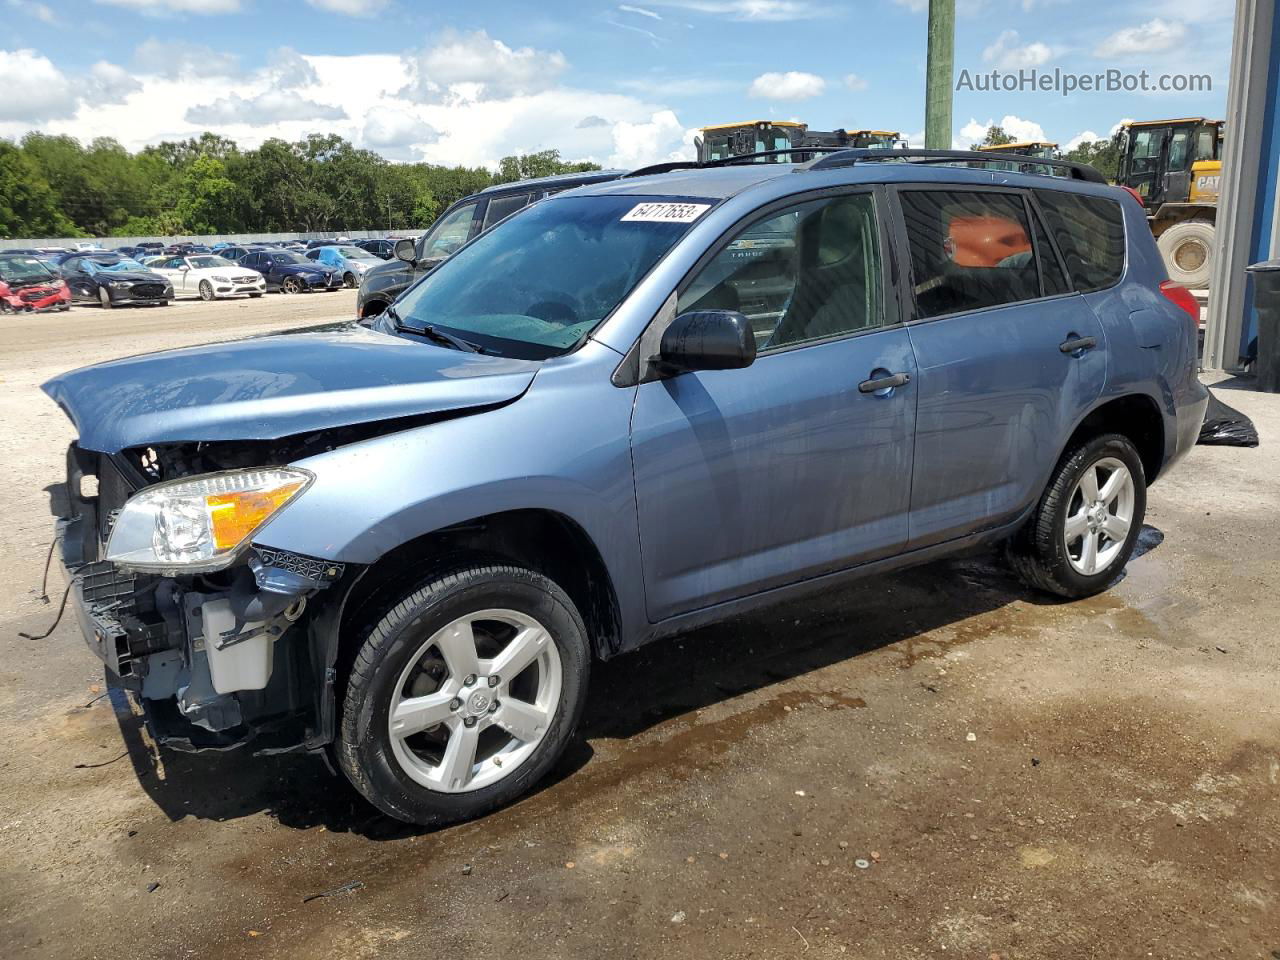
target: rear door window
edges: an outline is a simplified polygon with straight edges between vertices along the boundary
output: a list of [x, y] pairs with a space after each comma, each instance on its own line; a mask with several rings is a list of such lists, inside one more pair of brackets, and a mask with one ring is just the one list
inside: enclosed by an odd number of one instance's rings
[[1040, 298], [1042, 291], [1023, 198], [1020, 194], [935, 190], [903, 190], [900, 195], [913, 269], [913, 281], [918, 317], [927, 318]]
[[1117, 201], [1088, 195], [1048, 190], [1037, 190], [1036, 195], [1047, 221], [1047, 225], [1064, 257], [1067, 271], [1077, 291], [1086, 292], [1104, 289], [1115, 285], [1123, 275], [1125, 260], [1125, 235], [1122, 209]]
[[435, 225], [427, 236], [420, 259], [427, 259], [448, 256], [464, 244], [470, 238], [477, 208], [479, 202], [472, 202], [458, 208], [447, 214]]

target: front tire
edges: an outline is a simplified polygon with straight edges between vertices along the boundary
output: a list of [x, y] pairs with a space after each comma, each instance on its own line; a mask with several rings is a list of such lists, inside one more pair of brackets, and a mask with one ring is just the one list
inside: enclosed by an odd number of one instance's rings
[[346, 288], [354, 288], [357, 284], [357, 279], [353, 273], [348, 272], [343, 275], [343, 283]]
[[109, 293], [105, 287], [99, 287], [98, 294], [99, 302], [104, 309], [112, 309], [114, 305]]
[[207, 281], [201, 281], [199, 285], [199, 295], [202, 300], [207, 302], [214, 300], [214, 292], [211, 284]]
[[1146, 489], [1144, 469], [1139, 454], [1128, 438], [1118, 434], [1106, 434], [1087, 441], [1069, 451], [1058, 465], [1029, 522], [1009, 546], [1009, 558], [1014, 569], [1029, 586], [1069, 599], [1083, 598], [1101, 592], [1118, 580], [1134, 549], [1145, 515]]
[[290, 276], [285, 278], [282, 282], [281, 287], [281, 293], [293, 295], [302, 292], [302, 282], [295, 277]]
[[525, 568], [504, 565], [468, 565], [435, 574], [393, 603], [365, 632], [349, 675], [336, 751], [340, 766], [355, 787], [381, 811], [406, 822], [434, 826], [477, 817], [524, 794], [548, 772], [570, 741], [582, 711], [591, 664], [585, 627], [571, 600], [552, 580]]

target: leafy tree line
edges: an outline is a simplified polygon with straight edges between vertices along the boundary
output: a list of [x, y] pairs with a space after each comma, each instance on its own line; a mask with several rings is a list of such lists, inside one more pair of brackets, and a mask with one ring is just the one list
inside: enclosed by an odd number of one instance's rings
[[374, 152], [357, 148], [340, 136], [313, 134], [294, 143], [272, 138], [253, 150], [242, 150], [228, 139], [209, 132], [182, 142], [163, 142], [131, 154], [113, 138], [97, 138], [85, 146], [73, 137], [30, 133], [17, 144], [0, 139], [0, 237], [192, 235], [219, 233], [327, 232], [385, 227], [425, 227], [452, 202], [489, 185], [537, 176], [599, 168], [596, 164], [564, 162], [555, 150], [502, 158], [496, 173], [482, 167], [449, 167], [425, 163], [392, 164]]

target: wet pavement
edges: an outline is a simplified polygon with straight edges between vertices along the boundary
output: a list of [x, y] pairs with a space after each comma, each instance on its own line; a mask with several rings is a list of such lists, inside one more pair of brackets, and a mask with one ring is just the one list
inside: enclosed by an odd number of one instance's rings
[[[70, 622], [43, 641], [18, 640], [17, 630], [41, 634], [55, 611], [37, 598], [48, 524], [43, 488], [57, 480], [69, 428], [33, 385], [59, 368], [138, 350], [138, 330], [115, 313], [64, 350], [41, 329], [0, 330], [0, 515], [10, 535], [0, 555], [0, 941], [9, 957], [406, 957], [475, 954], [544, 957], [1270, 957], [1280, 945], [1280, 631], [1276, 631], [1280, 476], [1280, 398], [1232, 390], [1223, 397], [1255, 418], [1264, 445], [1255, 450], [1200, 448], [1152, 490], [1141, 555], [1109, 594], [1066, 605], [1027, 592], [990, 553], [900, 572], [653, 645], [597, 667], [581, 734], [549, 781], [529, 797], [480, 821], [431, 833], [382, 818], [316, 758], [156, 754], [122, 696], [112, 693]], [[199, 305], [179, 330], [146, 329], [148, 345], [176, 345], [304, 320], [271, 297], [236, 315], [235, 327]], [[303, 303], [313, 321], [332, 308]]]

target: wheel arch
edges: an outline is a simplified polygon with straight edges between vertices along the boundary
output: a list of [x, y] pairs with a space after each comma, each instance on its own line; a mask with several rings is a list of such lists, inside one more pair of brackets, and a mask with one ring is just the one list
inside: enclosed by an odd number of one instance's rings
[[1075, 447], [1093, 437], [1107, 433], [1116, 433], [1127, 437], [1135, 446], [1142, 462], [1145, 480], [1148, 486], [1155, 481], [1163, 466], [1165, 458], [1165, 420], [1155, 399], [1145, 393], [1132, 393], [1105, 399], [1086, 414], [1077, 425], [1060, 455], [1065, 458]]
[[[343, 648], [355, 645], [354, 629], [377, 606], [425, 577], [430, 566], [474, 558], [478, 562], [498, 560], [533, 569], [557, 583], [570, 596], [586, 624], [595, 656], [605, 658], [618, 651], [622, 634], [620, 608], [610, 572], [597, 546], [578, 522], [559, 512], [540, 508], [511, 510], [480, 516], [420, 535], [393, 548], [369, 565], [347, 595], [338, 629], [338, 645]], [[341, 665], [346, 650], [340, 650], [338, 660]]]

